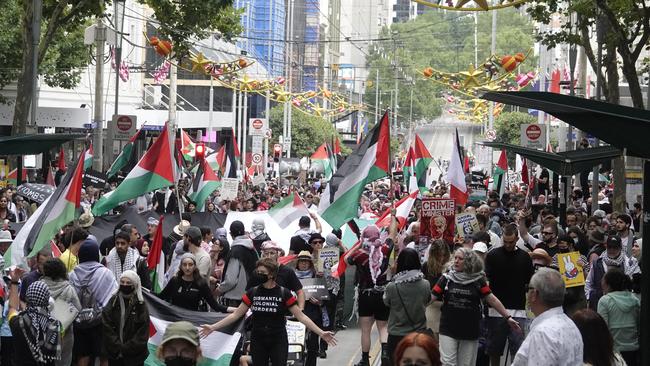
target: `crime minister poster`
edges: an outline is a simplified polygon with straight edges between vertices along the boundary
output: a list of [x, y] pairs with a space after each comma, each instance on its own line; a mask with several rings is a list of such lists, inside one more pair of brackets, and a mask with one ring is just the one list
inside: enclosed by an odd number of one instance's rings
[[453, 199], [437, 198], [423, 198], [421, 204], [420, 227], [420, 236], [428, 237], [432, 241], [442, 239], [449, 244], [453, 243], [455, 220], [455, 204]]

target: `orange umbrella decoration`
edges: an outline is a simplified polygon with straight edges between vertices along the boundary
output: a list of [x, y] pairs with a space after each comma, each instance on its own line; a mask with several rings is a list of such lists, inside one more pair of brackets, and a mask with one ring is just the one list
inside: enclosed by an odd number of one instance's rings
[[491, 5], [488, 4], [488, 0], [454, 0], [456, 1], [448, 0], [439, 0], [435, 3], [425, 0], [410, 0], [412, 1], [426, 6], [445, 10], [460, 11], [484, 11], [495, 10], [510, 7], [516, 7], [522, 5], [529, 0], [494, 0]]

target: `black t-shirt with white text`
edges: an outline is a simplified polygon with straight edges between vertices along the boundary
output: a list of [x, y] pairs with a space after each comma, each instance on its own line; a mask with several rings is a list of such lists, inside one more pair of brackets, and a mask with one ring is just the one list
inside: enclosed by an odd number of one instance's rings
[[278, 285], [271, 289], [266, 288], [262, 285], [249, 289], [243, 296], [242, 301], [252, 309], [252, 337], [271, 336], [276, 336], [279, 334], [286, 334], [286, 320], [285, 316], [289, 314], [288, 308], [297, 304], [297, 298], [287, 289]]
[[468, 284], [462, 284], [449, 280], [446, 276], [442, 276], [433, 288], [433, 294], [439, 299], [443, 299], [443, 304], [441, 309], [440, 334], [456, 339], [465, 340], [476, 340], [479, 336], [479, 325], [481, 318], [481, 299], [491, 293], [490, 287], [488, 286], [485, 277]]

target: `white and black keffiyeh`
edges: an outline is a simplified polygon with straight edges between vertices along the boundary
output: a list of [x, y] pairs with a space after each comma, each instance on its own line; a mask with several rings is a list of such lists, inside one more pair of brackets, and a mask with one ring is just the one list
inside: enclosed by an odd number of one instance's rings
[[129, 247], [125, 256], [123, 264], [115, 248], [112, 249], [107, 258], [108, 267], [113, 273], [116, 279], [119, 279], [124, 271], [131, 270], [136, 271], [136, 266], [139, 255], [138, 251], [136, 249]]
[[58, 360], [61, 358], [61, 353], [60, 330], [61, 326], [60, 322], [49, 315], [48, 309], [50, 294], [49, 289], [45, 283], [41, 281], [36, 281], [29, 286], [26, 293], [27, 308], [19, 316], [19, 324], [29, 348], [38, 364]]

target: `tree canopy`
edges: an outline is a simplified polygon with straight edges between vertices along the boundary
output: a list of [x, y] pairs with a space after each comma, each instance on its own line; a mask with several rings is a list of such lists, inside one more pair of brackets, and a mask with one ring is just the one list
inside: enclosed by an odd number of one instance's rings
[[[450, 72], [466, 71], [474, 61], [474, 15], [432, 11], [419, 16], [413, 21], [402, 23], [395, 23], [389, 28], [384, 28], [378, 38], [385, 39], [372, 44], [366, 61], [370, 68], [366, 85], [365, 102], [374, 107], [376, 94], [376, 74], [379, 70], [379, 88], [381, 109], [390, 106], [390, 91], [395, 89], [396, 65], [398, 81], [399, 120], [404, 121], [408, 119], [410, 107], [410, 93], [413, 88], [413, 120], [432, 120], [442, 113], [442, 92], [448, 92], [445, 87], [423, 78], [418, 72], [429, 66], [441, 71]], [[534, 45], [533, 26], [528, 16], [516, 9], [502, 9], [498, 14], [496, 53], [500, 55], [526, 51]], [[478, 62], [480, 63], [490, 56], [491, 40], [490, 34], [492, 18], [491, 14], [478, 12]], [[535, 61], [532, 57], [523, 64], [524, 69], [534, 69]], [[394, 55], [398, 64], [393, 63]]]

